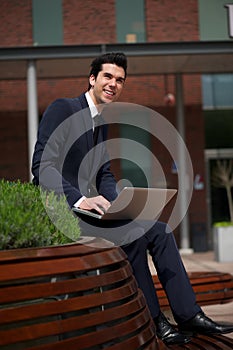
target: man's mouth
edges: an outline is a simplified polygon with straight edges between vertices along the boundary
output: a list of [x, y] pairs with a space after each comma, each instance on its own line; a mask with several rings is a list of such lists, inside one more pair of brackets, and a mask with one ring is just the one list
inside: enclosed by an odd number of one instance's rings
[[103, 91], [109, 96], [114, 96], [114, 92], [113, 91], [105, 90]]

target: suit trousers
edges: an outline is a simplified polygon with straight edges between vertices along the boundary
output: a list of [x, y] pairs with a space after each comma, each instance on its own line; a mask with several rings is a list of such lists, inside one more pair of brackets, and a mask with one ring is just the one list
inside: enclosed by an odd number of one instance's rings
[[149, 267], [148, 262], [148, 253], [150, 254], [158, 275], [158, 277], [166, 293], [175, 321], [180, 323], [193, 317], [202, 310], [196, 302], [196, 298], [176, 244], [173, 233], [164, 222], [156, 222], [143, 236], [131, 243], [122, 247], [130, 262], [139, 287], [142, 290], [147, 302], [152, 318], [157, 317], [160, 312], [160, 308], [158, 299]]
[[[192, 318], [202, 309], [197, 305], [195, 294], [193, 290], [188, 276], [183, 264], [173, 233], [166, 224], [162, 222], [138, 221], [132, 222], [131, 232], [128, 232], [127, 220], [107, 220], [103, 221], [86, 216], [82, 217], [79, 223], [83, 234], [89, 236], [98, 236], [109, 240], [120, 246], [125, 252], [132, 267], [135, 278], [146, 299], [152, 318], [157, 317], [160, 312], [160, 308], [158, 299], [149, 267], [148, 262], [148, 253], [150, 254], [159, 279], [166, 293], [175, 321], [180, 323]], [[110, 232], [112, 227], [118, 231]], [[126, 236], [126, 244], [121, 244], [124, 240]]]

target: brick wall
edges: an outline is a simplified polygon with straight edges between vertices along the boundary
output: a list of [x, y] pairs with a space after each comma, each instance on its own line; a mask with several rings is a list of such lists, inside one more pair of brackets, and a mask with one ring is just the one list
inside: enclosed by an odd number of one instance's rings
[[186, 1], [180, 0], [145, 0], [145, 11], [147, 19], [146, 25], [147, 33], [147, 42], [162, 42], [185, 41], [194, 41], [199, 40], [198, 25], [198, 0], [190, 0]]
[[32, 39], [32, 0], [1, 0], [0, 5], [0, 19], [1, 17], [0, 26], [0, 47], [8, 47], [27, 46], [31, 46], [33, 42]]
[[115, 12], [115, 0], [101, 1], [86, 0], [84, 1], [70, 0], [68, 1], [63, 1], [63, 10], [64, 18], [63, 16], [64, 32], [64, 44], [68, 45], [87, 44], [93, 44], [112, 43], [116, 42], [116, 29]]

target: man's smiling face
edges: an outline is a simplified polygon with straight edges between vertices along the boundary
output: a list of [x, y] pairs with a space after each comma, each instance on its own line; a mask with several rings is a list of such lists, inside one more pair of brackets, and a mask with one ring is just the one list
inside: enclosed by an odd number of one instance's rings
[[89, 91], [95, 105], [103, 103], [108, 103], [117, 101], [123, 89], [124, 84], [125, 80], [125, 73], [123, 68], [116, 65], [108, 63], [104, 63], [102, 66], [102, 69], [98, 74], [96, 78], [92, 75], [90, 76], [89, 81], [92, 87]]

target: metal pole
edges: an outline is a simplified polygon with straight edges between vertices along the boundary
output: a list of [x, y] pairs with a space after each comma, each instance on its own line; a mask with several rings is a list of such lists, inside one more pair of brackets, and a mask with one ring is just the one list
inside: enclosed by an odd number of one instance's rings
[[35, 61], [31, 60], [32, 61], [28, 61], [27, 72], [27, 93], [28, 113], [27, 117], [28, 129], [28, 151], [29, 173], [29, 180], [33, 179], [32, 178], [31, 169], [31, 163], [35, 144], [37, 135], [38, 125], [38, 114], [37, 91], [37, 84], [36, 69], [36, 65]]
[[[178, 162], [179, 182], [180, 198], [181, 196], [180, 205], [180, 209], [181, 213], [185, 213], [187, 211], [188, 203], [187, 198], [188, 182], [188, 178], [186, 166], [186, 161], [185, 152], [184, 148], [180, 142], [178, 142]], [[184, 110], [183, 91], [182, 74], [176, 74], [176, 105], [177, 127], [178, 131], [185, 143], [185, 133]], [[191, 253], [193, 249], [190, 249], [189, 228], [189, 224], [188, 215], [186, 214], [183, 219], [180, 225], [181, 234], [180, 235], [180, 245], [182, 253]]]

